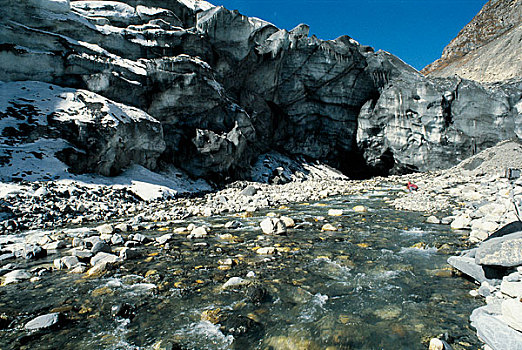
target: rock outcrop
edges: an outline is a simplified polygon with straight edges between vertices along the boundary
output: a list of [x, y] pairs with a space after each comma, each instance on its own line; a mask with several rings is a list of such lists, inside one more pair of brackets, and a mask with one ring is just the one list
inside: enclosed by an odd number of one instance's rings
[[499, 86], [486, 86], [470, 81], [457, 78], [449, 79], [426, 79], [420, 75], [408, 80], [398, 79], [384, 88], [378, 99], [368, 101], [361, 110], [358, 121], [358, 144], [368, 164], [378, 169], [391, 170], [398, 173], [408, 171], [423, 171], [448, 168], [469, 157], [504, 140], [520, 138], [522, 121], [521, 83]]
[[70, 166], [68, 172], [77, 173], [93, 172], [108, 176], [113, 176], [129, 165], [138, 164], [154, 170], [157, 166], [157, 160], [165, 149], [162, 126], [159, 122], [146, 113], [136, 108], [113, 102], [93, 92], [59, 87], [55, 85], [39, 82], [13, 82], [0, 84], [0, 131], [2, 136], [0, 146], [2, 164], [11, 169], [11, 177], [2, 180], [23, 179], [26, 172], [35, 172], [38, 168], [32, 163], [39, 162], [53, 162], [53, 155]]
[[522, 67], [522, 47], [520, 43], [522, 36], [522, 0], [490, 0], [470, 23], [464, 27], [458, 35], [444, 50], [441, 58], [424, 68], [422, 72], [432, 77], [450, 77], [457, 75], [463, 78], [484, 82], [492, 82], [521, 77]]

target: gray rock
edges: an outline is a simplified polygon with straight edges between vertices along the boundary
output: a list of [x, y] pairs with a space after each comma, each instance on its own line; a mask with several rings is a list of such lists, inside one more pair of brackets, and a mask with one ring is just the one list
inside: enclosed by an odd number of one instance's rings
[[106, 264], [112, 264], [120, 261], [120, 259], [118, 256], [111, 254], [102, 252], [98, 252], [95, 256], [91, 258], [90, 263], [92, 266]]
[[73, 249], [72, 254], [80, 260], [85, 260], [89, 259], [94, 255], [92, 251], [83, 250], [77, 249]]
[[67, 245], [65, 241], [61, 241], [55, 241], [44, 245], [44, 249], [49, 250], [57, 250], [65, 248]]
[[495, 283], [490, 279], [486, 278], [485, 273], [482, 267], [476, 263], [474, 258], [472, 258], [461, 256], [453, 256], [447, 259], [449, 264], [456, 269], [469, 276], [480, 283], [487, 281], [491, 283]]
[[62, 257], [61, 260], [64, 266], [68, 269], [70, 269], [74, 267], [78, 264], [79, 264], [79, 260], [78, 257], [74, 256], [64, 256], [66, 257]]
[[82, 239], [78, 237], [74, 237], [72, 241], [72, 247], [75, 248], [80, 247], [84, 247], [85, 245], [85, 241], [84, 243], [83, 239]]
[[96, 254], [100, 252], [111, 253], [112, 251], [111, 247], [106, 243], [102, 241], [98, 241], [100, 242], [96, 242], [91, 249], [91, 252], [96, 255]]
[[51, 314], [42, 315], [35, 318], [26, 323], [24, 327], [27, 330], [34, 331], [39, 330], [48, 329], [54, 326], [56, 326], [60, 323], [61, 317], [60, 313], [49, 313]]
[[470, 318], [471, 324], [477, 331], [477, 336], [492, 348], [496, 350], [522, 350], [522, 334], [513, 329], [503, 322], [497, 317], [498, 315], [490, 313], [487, 306], [485, 306], [474, 310]]
[[112, 234], [111, 241], [110, 239], [112, 245], [120, 245], [124, 244], [124, 240], [122, 236], [118, 234], [114, 234], [113, 236]]
[[150, 238], [142, 234], [138, 233], [137, 234], [131, 235], [129, 237], [130, 240], [138, 242], [142, 244], [144, 244], [148, 242], [150, 242]]
[[1, 262], [8, 260], [16, 258], [14, 257], [16, 256], [12, 253], [5, 253], [0, 255], [0, 262]]
[[120, 251], [119, 255], [122, 260], [129, 260], [137, 258], [141, 256], [141, 254], [137, 249], [127, 248], [128, 247], [124, 248]]
[[246, 187], [240, 192], [241, 195], [246, 196], [253, 196], [257, 193], [258, 189], [255, 187], [251, 185], [250, 185]]
[[286, 224], [281, 220], [278, 218], [265, 218], [260, 224], [263, 233], [271, 235], [273, 234], [278, 235], [282, 235], [286, 234], [287, 230]]
[[230, 221], [226, 223], [225, 224], [225, 228], [230, 229], [236, 229], [242, 226], [241, 222], [234, 220], [235, 221]]
[[121, 223], [116, 225], [115, 224], [114, 228], [117, 232], [118, 231], [125, 233], [129, 231], [129, 225], [126, 223]]
[[24, 270], [15, 270], [5, 274], [4, 277], [3, 285], [6, 285], [16, 283], [30, 279], [32, 276], [30, 273]]
[[511, 234], [496, 238], [491, 239], [482, 243], [479, 247], [476, 254], [476, 263], [483, 265], [491, 265], [509, 267], [514, 267], [522, 264], [522, 232], [517, 232]]
[[502, 293], [511, 297], [518, 298], [522, 297], [522, 282], [510, 282], [506, 280], [503, 280], [501, 284], [501, 285], [500, 289]]
[[23, 253], [23, 257], [26, 259], [39, 259], [44, 257], [47, 256], [47, 250], [39, 246], [33, 245], [26, 245], [24, 248]]
[[102, 241], [100, 237], [101, 236], [91, 236], [89, 237], [88, 237], [83, 240], [84, 244], [84, 246], [88, 248], [92, 248], [95, 244]]
[[99, 235], [106, 234], [113, 234], [114, 230], [114, 227], [110, 224], [106, 224], [96, 227], [96, 231], [97, 231], [101, 234]]

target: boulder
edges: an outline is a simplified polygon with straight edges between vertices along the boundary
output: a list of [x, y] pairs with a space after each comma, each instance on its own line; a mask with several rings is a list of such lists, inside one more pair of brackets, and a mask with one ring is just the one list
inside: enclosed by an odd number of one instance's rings
[[522, 333], [522, 302], [516, 298], [514, 299], [508, 299], [503, 301], [501, 306], [502, 314], [502, 319], [512, 328]]
[[[57, 158], [67, 164], [71, 173], [96, 172], [103, 175], [115, 175], [131, 164], [139, 164], [154, 170], [156, 161], [165, 148], [162, 126], [159, 122], [141, 110], [111, 101], [95, 93], [86, 90], [68, 89], [54, 85], [38, 82], [12, 82], [0, 84], [0, 89], [5, 92], [0, 98], [0, 105], [8, 109], [0, 110], [6, 120], [12, 120], [10, 132], [12, 136], [10, 147], [28, 149], [27, 157], [28, 161], [35, 158], [31, 150], [47, 145], [39, 159], [48, 159]], [[36, 168], [35, 173], [42, 172], [41, 176], [49, 170]], [[4, 135], [9, 131], [3, 129]], [[8, 159], [8, 163], [14, 160]]]
[[475, 259], [477, 264], [510, 267], [514, 267], [522, 264], [522, 231], [487, 240], [480, 245], [476, 253]]
[[2, 285], [7, 285], [21, 282], [29, 279], [33, 276], [30, 273], [24, 270], [15, 270], [10, 272], [9, 272], [3, 276], [4, 278]]
[[451, 223], [450, 227], [453, 229], [459, 230], [466, 229], [470, 229], [471, 219], [468, 215], [463, 214], [456, 217], [454, 221]]
[[481, 283], [485, 281], [492, 282], [490, 279], [486, 278], [485, 273], [482, 267], [476, 263], [475, 258], [466, 257], [464, 256], [453, 256], [448, 259], [448, 263], [453, 267], [466, 275]]
[[284, 221], [278, 218], [265, 218], [260, 224], [263, 233], [270, 235], [282, 235], [286, 234], [287, 230], [286, 223], [285, 225]]
[[508, 326], [508, 325], [498, 318], [498, 314], [492, 313], [487, 306], [485, 306], [474, 310], [470, 318], [472, 327], [473, 327], [477, 330], [477, 334], [479, 338], [492, 348], [496, 350], [518, 350], [522, 349], [522, 334]]
[[91, 258], [90, 263], [93, 266], [97, 265], [101, 265], [112, 264], [120, 261], [121, 260], [118, 256], [111, 254], [102, 252], [98, 252], [95, 256]]

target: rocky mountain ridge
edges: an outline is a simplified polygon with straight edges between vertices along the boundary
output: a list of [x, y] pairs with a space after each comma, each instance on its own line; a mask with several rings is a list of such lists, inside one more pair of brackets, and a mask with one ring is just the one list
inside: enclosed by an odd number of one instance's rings
[[444, 49], [441, 58], [424, 68], [421, 72], [433, 77], [451, 77], [455, 75], [468, 79], [485, 82], [493, 82], [515, 78], [519, 78], [522, 70], [522, 48], [520, 44], [522, 36], [522, 0], [492, 0], [487, 2], [481, 10]]
[[[0, 0], [6, 14], [0, 21], [0, 81], [5, 81], [2, 90], [1, 118], [14, 125], [2, 131], [2, 157], [7, 168], [12, 160], [9, 148], [12, 142], [35, 143], [24, 135], [35, 127], [35, 120], [45, 120], [54, 127], [54, 113], [38, 107], [40, 92], [20, 100], [25, 85], [55, 91], [53, 97], [69, 117], [66, 132], [58, 127], [39, 137], [60, 140], [62, 147], [54, 154], [74, 172], [91, 172], [114, 176], [133, 163], [155, 171], [174, 164], [192, 176], [217, 181], [251, 177], [251, 166], [267, 154], [277, 152], [288, 157], [324, 162], [352, 176], [445, 168], [504, 139], [521, 137], [521, 84], [516, 82], [501, 86], [487, 86], [463, 80], [427, 78], [391, 54], [364, 46], [345, 36], [327, 42], [310, 35], [308, 26], [302, 24], [290, 31], [279, 29], [270, 23], [200, 1], [190, 0], [157, 1], [153, 0], [99, 1], [33, 0], [23, 4]], [[99, 121], [112, 115], [111, 103], [128, 105], [154, 123], [152, 129], [128, 115], [129, 125], [122, 123], [135, 136], [118, 138]], [[81, 104], [74, 102], [86, 94], [97, 101]], [[262, 178], [270, 179], [276, 167], [270, 166]], [[25, 158], [38, 161], [34, 154], [27, 152]], [[32, 108], [31, 117], [23, 113], [23, 109]], [[83, 115], [82, 121], [72, 116]]]

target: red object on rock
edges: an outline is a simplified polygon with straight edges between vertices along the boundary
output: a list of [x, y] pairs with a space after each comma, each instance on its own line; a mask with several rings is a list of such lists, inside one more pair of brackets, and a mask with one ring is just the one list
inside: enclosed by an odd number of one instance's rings
[[407, 187], [410, 192], [415, 191], [419, 190], [418, 189], [418, 186], [414, 184], [409, 181], [408, 180]]

